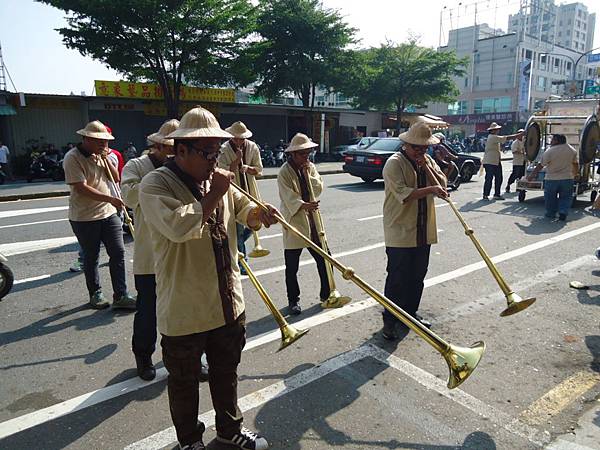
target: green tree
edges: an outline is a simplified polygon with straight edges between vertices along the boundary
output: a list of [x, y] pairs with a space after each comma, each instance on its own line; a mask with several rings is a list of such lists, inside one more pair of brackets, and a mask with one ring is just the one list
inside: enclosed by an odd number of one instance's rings
[[272, 99], [286, 92], [292, 92], [300, 98], [304, 107], [314, 108], [316, 87], [332, 88], [332, 72], [346, 47], [355, 42], [354, 37], [355, 30], [347, 24], [337, 10], [324, 8], [319, 0], [261, 0], [258, 8], [257, 27], [258, 39], [253, 45], [249, 54], [253, 61], [254, 70], [258, 77], [257, 93]]
[[234, 77], [242, 71], [233, 69], [233, 63], [244, 49], [247, 38], [254, 28], [254, 8], [248, 0], [129, 0], [122, 2], [111, 0], [36, 0], [67, 12], [67, 27], [58, 29], [66, 46], [102, 62], [122, 74], [128, 79], [155, 82], [161, 86], [165, 96], [165, 104], [169, 118], [177, 118], [180, 98], [180, 89], [184, 81], [200, 86], [222, 86], [236, 81]]
[[407, 106], [424, 107], [429, 102], [453, 102], [458, 92], [453, 77], [464, 76], [468, 60], [458, 58], [454, 52], [439, 52], [433, 49], [419, 46], [415, 39], [405, 43], [397, 45], [389, 42], [378, 47], [360, 51], [354, 56], [356, 63], [352, 72], [347, 73], [346, 82], [340, 88], [347, 96], [353, 98], [355, 106], [366, 108], [374, 107], [379, 109], [397, 111], [397, 130], [400, 131], [402, 115]]

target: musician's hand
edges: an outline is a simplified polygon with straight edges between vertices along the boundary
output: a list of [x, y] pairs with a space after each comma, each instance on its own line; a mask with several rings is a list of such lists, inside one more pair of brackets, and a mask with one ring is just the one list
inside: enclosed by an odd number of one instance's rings
[[415, 159], [415, 164], [416, 162], [417, 167], [422, 167], [426, 165], [426, 160], [424, 155], [419, 154]]
[[444, 199], [448, 197], [448, 193], [447, 190], [442, 187], [438, 185], [434, 186], [430, 186], [430, 193]]
[[243, 163], [239, 170], [241, 174], [242, 173], [247, 173], [248, 171], [249, 166], [244, 164]]
[[118, 210], [122, 210], [125, 206], [122, 200], [118, 198], [114, 197], [110, 197], [112, 198], [108, 202]]
[[108, 148], [105, 148], [100, 154], [101, 157], [106, 160], [108, 156], [109, 151]]
[[276, 218], [277, 215], [281, 215], [277, 209], [272, 205], [267, 203], [265, 205], [269, 211], [268, 212], [261, 208], [259, 212], [258, 218], [263, 225], [268, 228], [272, 225], [277, 223], [278, 221]]
[[303, 202], [302, 206], [301, 204], [301, 209], [307, 211], [316, 211], [319, 207], [319, 201], [315, 201], [313, 202]]
[[230, 185], [234, 178], [234, 174], [232, 172], [218, 168], [216, 168], [212, 174], [212, 182], [210, 192], [213, 192], [219, 196], [223, 196], [229, 190]]
[[236, 157], [236, 161], [239, 163], [241, 163], [243, 158], [243, 154], [241, 149], [236, 149], [235, 151]]

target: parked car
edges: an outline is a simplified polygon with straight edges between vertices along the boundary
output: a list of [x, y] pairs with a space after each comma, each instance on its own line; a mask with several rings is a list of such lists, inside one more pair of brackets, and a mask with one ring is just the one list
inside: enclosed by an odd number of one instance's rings
[[347, 151], [351, 150], [355, 150], [359, 148], [363, 149], [368, 147], [379, 138], [375, 137], [363, 137], [353, 139], [346, 144], [335, 146], [337, 147], [332, 148], [328, 155], [328, 160], [333, 161], [343, 161], [345, 155]]
[[[344, 159], [343, 171], [351, 175], [359, 177], [367, 183], [383, 178], [382, 173], [383, 168], [388, 158], [401, 149], [403, 142], [397, 138], [379, 138], [367, 148], [354, 150], [346, 152]], [[456, 163], [459, 169], [462, 182], [468, 182], [478, 171], [481, 165], [481, 159], [478, 157], [458, 152], [450, 146], [446, 145], [449, 151], [458, 156]]]

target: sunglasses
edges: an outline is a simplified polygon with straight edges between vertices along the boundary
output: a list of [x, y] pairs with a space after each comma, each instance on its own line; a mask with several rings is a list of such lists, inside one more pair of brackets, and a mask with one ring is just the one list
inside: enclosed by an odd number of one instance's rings
[[221, 153], [222, 153], [220, 149], [220, 145], [215, 145], [207, 147], [199, 148], [195, 147], [191, 145], [185, 145], [188, 149], [192, 150], [203, 157], [206, 161], [216, 161]]

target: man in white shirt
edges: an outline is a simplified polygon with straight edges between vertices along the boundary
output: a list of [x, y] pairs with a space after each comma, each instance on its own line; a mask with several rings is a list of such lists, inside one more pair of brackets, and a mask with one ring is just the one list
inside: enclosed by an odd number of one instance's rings
[[[510, 187], [512, 183], [524, 176], [525, 170], [525, 150], [523, 140], [523, 134], [514, 140], [511, 145], [511, 151], [513, 155], [513, 169], [511, 174], [508, 180], [505, 190], [506, 193], [510, 193]], [[519, 129], [516, 133], [523, 133], [525, 129]]]
[[485, 150], [483, 160], [483, 164], [485, 171], [485, 178], [483, 192], [483, 200], [489, 200], [489, 196], [492, 184], [492, 180], [494, 180], [494, 199], [501, 200], [505, 200], [501, 195], [502, 176], [501, 155], [501, 145], [508, 139], [513, 139], [523, 134], [522, 133], [512, 134], [514, 135], [499, 136], [499, 131], [502, 127], [493, 121], [488, 129], [489, 134], [485, 146]]
[[0, 170], [4, 171], [7, 176], [9, 171], [8, 160], [10, 152], [8, 147], [0, 140]]
[[544, 195], [546, 210], [545, 216], [550, 219], [554, 219], [558, 210], [559, 220], [565, 221], [572, 202], [574, 179], [579, 172], [579, 166], [577, 158], [577, 152], [573, 147], [568, 144], [565, 136], [560, 134], [555, 134], [552, 138], [550, 146], [543, 154], [541, 161], [534, 170], [528, 177], [529, 181], [534, 180], [539, 172], [545, 167], [544, 186]]

